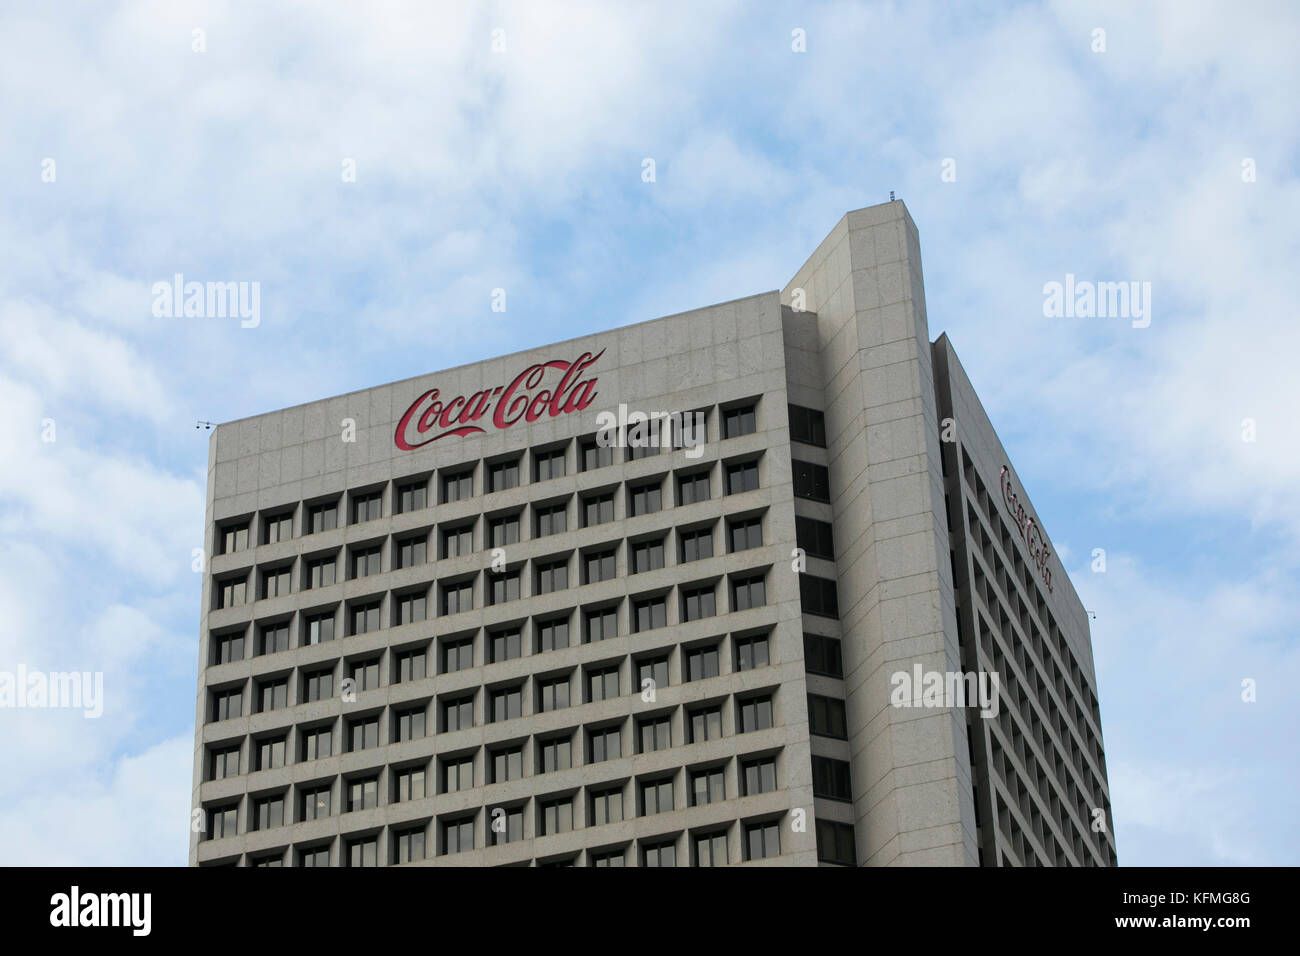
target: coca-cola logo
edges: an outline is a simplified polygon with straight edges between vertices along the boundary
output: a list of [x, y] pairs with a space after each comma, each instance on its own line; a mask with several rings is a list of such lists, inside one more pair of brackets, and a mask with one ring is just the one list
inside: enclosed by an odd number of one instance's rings
[[1030, 557], [1048, 591], [1052, 593], [1052, 575], [1049, 560], [1051, 553], [1046, 536], [1039, 525], [1020, 502], [1020, 497], [1013, 487], [1008, 466], [1003, 465], [1000, 477], [1003, 501], [1009, 515], [1018, 529]]
[[[586, 351], [574, 361], [553, 360], [532, 365], [524, 369], [509, 384], [443, 400], [437, 387], [424, 392], [408, 408], [400, 418], [394, 436], [398, 449], [409, 451], [450, 436], [466, 436], [485, 432], [484, 419], [496, 429], [508, 429], [520, 421], [531, 423], [545, 416], [554, 417], [586, 409], [595, 400], [597, 379], [581, 377], [603, 354], [603, 349], [594, 355]], [[553, 388], [540, 387], [552, 371], [563, 373]]]

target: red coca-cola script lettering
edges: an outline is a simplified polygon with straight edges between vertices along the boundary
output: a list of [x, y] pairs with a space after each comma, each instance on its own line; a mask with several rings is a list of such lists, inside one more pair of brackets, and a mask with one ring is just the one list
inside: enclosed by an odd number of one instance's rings
[[[552, 360], [532, 365], [522, 370], [508, 385], [498, 386], [444, 401], [436, 387], [420, 395], [401, 416], [394, 435], [395, 447], [409, 451], [450, 436], [466, 436], [485, 432], [486, 428], [476, 423], [490, 414], [491, 427], [507, 430], [521, 420], [531, 424], [544, 416], [555, 417], [586, 409], [596, 398], [597, 377], [583, 378], [584, 374], [604, 353], [585, 352], [574, 361]], [[552, 387], [541, 387], [555, 372], [563, 373]]]

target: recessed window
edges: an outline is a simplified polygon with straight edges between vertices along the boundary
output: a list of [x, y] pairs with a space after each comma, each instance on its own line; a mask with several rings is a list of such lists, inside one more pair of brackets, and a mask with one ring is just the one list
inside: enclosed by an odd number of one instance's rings
[[350, 621], [350, 635], [358, 635], [379, 630], [381, 625], [380, 618], [380, 608], [382, 603], [378, 600], [370, 602], [351, 606], [349, 611]]
[[334, 672], [332, 667], [307, 672], [303, 673], [303, 701], [308, 703], [327, 699], [333, 696], [334, 690]]
[[593, 702], [616, 698], [619, 694], [619, 680], [618, 669], [616, 665], [602, 668], [592, 668], [587, 671], [588, 702]]
[[304, 645], [309, 646], [331, 641], [335, 638], [335, 613], [331, 611], [307, 616], [304, 620]]
[[720, 704], [696, 709], [689, 712], [688, 730], [690, 743], [697, 743], [722, 738], [722, 712]]
[[834, 560], [833, 528], [831, 524], [802, 516], [796, 516], [796, 544], [809, 555], [829, 560]]
[[563, 448], [533, 453], [534, 469], [534, 481], [543, 481], [565, 476], [565, 453]]
[[348, 857], [348, 867], [373, 867], [378, 866], [378, 837], [364, 837], [347, 841]]
[[427, 673], [427, 654], [424, 648], [415, 649], [396, 653], [396, 678], [399, 683], [425, 679]]
[[377, 716], [357, 719], [350, 722], [348, 726], [350, 752], [355, 752], [379, 746], [379, 717]]
[[730, 552], [736, 552], [761, 547], [763, 543], [761, 518], [756, 518], [732, 520], [728, 524], [728, 533]]
[[488, 637], [489, 662], [493, 664], [522, 657], [522, 631], [518, 628], [511, 628], [491, 632]]
[[619, 727], [615, 726], [588, 731], [589, 745], [589, 762], [596, 763], [622, 757], [621, 744], [621, 731]]
[[487, 590], [488, 604], [492, 606], [520, 599], [521, 593], [521, 570], [517, 568], [499, 573], [488, 572], [487, 577]]
[[[329, 817], [332, 812], [332, 797], [330, 785], [302, 789], [299, 807], [299, 822], [305, 822]], [[328, 852], [326, 849], [326, 861], [324, 865], [328, 865]]]
[[547, 835], [571, 831], [573, 827], [572, 797], [567, 797], [554, 800], [539, 802], [539, 835]]
[[613, 492], [589, 497], [583, 499], [583, 527], [589, 527], [612, 521], [614, 517], [614, 499]]
[[778, 856], [780, 852], [780, 827], [776, 821], [765, 823], [745, 825], [746, 860], [754, 860]]
[[210, 754], [209, 771], [209, 780], [215, 780], [239, 776], [240, 754], [240, 747], [236, 745], [231, 747], [213, 749]]
[[218, 537], [218, 554], [228, 554], [247, 549], [249, 545], [249, 520], [225, 524], [220, 527]]
[[640, 796], [642, 811], [642, 815], [651, 815], [674, 810], [673, 784], [671, 779], [663, 780], [643, 782], [640, 786]]
[[569, 632], [569, 622], [567, 618], [563, 618], [540, 622], [537, 626], [537, 649], [539, 653], [566, 648], [570, 645]]
[[513, 746], [490, 751], [491, 783], [507, 782], [522, 777], [523, 759], [521, 746]]
[[441, 475], [441, 503], [449, 503], [467, 499], [473, 496], [473, 469], [468, 469], [462, 471]]
[[741, 611], [766, 605], [764, 576], [760, 575], [741, 578], [733, 578], [731, 584], [731, 611]]
[[717, 645], [697, 648], [686, 651], [685, 663], [686, 677], [687, 682], [715, 677], [720, 675], [719, 656], [719, 649]]
[[583, 563], [585, 583], [590, 584], [615, 578], [616, 572], [616, 553], [614, 549], [604, 551], [590, 552], [583, 555]]
[[750, 796], [772, 791], [776, 789], [776, 762], [774, 757], [766, 757], [742, 762], [740, 775], [743, 796]]
[[653, 844], [643, 845], [642, 850], [642, 866], [649, 867], [676, 867], [675, 844], [671, 841]]
[[666, 598], [659, 596], [633, 602], [633, 630], [638, 633], [666, 625]]
[[473, 727], [473, 695], [461, 697], [441, 702], [442, 732], [453, 732]]
[[229, 578], [216, 582], [216, 609], [221, 609], [244, 605], [247, 600], [247, 574], [237, 577]]
[[262, 515], [262, 544], [272, 544], [291, 540], [293, 536], [293, 511], [270, 515]]
[[800, 593], [803, 612], [837, 619], [839, 615], [836, 581], [807, 574], [800, 574]]
[[736, 670], [743, 671], [765, 666], [770, 663], [768, 638], [765, 634], [752, 637], [735, 639]]
[[591, 825], [596, 826], [622, 822], [624, 818], [623, 811], [623, 794], [621, 786], [596, 792], [591, 795]]
[[238, 688], [222, 691], [213, 691], [212, 696], [212, 712], [214, 721], [220, 721], [235, 718], [242, 716], [242, 690]]
[[253, 770], [258, 771], [281, 768], [286, 765], [287, 741], [287, 735], [280, 735], [275, 737], [265, 738], [255, 741], [255, 756]]
[[353, 524], [376, 520], [382, 516], [382, 491], [375, 491], [362, 494], [354, 494], [352, 498], [352, 516], [351, 520]]
[[488, 466], [488, 492], [497, 492], [518, 487], [520, 482], [520, 472], [519, 459], [495, 463]]
[[565, 504], [561, 503], [550, 506], [540, 507], [534, 507], [535, 523], [535, 533], [537, 537], [543, 537], [567, 531], [567, 512]]
[[609, 607], [586, 612], [585, 619], [586, 640], [588, 643], [603, 640], [617, 636], [617, 617], [616, 608]]
[[699, 834], [694, 837], [695, 865], [699, 867], [711, 867], [724, 866], [728, 864], [727, 837], [725, 831], [706, 834]]
[[851, 774], [849, 762], [813, 755], [812, 763], [814, 796], [849, 802], [852, 802]]
[[226, 807], [208, 809], [207, 839], [219, 839], [236, 836], [238, 832], [237, 822], [238, 818], [238, 805], [234, 804]]
[[331, 556], [309, 560], [306, 564], [306, 588], [313, 589], [331, 586], [336, 583], [337, 567], [337, 560], [335, 556]]
[[289, 623], [287, 621], [266, 625], [260, 629], [259, 640], [259, 654], [263, 655], [282, 652], [290, 649]]
[[793, 490], [796, 497], [829, 503], [830, 498], [828, 469], [824, 466], [796, 460], [792, 460], [793, 470]]
[[710, 496], [710, 474], [706, 471], [690, 475], [678, 478], [677, 505], [682, 506], [709, 500]]
[[519, 513], [491, 518], [488, 523], [490, 547], [497, 548], [520, 542], [520, 517]]
[[[511, 808], [495, 808], [490, 815], [494, 824], [489, 828], [490, 838], [493, 845], [499, 845], [506, 844], [523, 839], [524, 815], [524, 807], [519, 806]], [[500, 820], [500, 828], [496, 822]]]
[[396, 596], [394, 602], [394, 625], [399, 626], [426, 620], [428, 616], [428, 603], [427, 588], [418, 591]]
[[473, 609], [473, 583], [471, 579], [462, 582], [442, 584], [442, 601], [441, 614], [446, 615], [455, 614]]
[[723, 439], [729, 439], [756, 432], [756, 406], [751, 404], [724, 410], [722, 414], [723, 418]]
[[540, 712], [547, 712], [570, 707], [570, 678], [566, 676], [538, 681], [538, 702]]
[[851, 866], [856, 865], [856, 854], [854, 826], [836, 821], [818, 820], [816, 832], [818, 861]]
[[369, 777], [353, 779], [346, 782], [346, 797], [344, 805], [344, 812], [355, 812], [373, 808], [378, 805], [378, 776], [370, 776]]
[[662, 486], [661, 481], [636, 487], [631, 489], [629, 493], [629, 518], [657, 512], [662, 509]]
[[847, 732], [845, 706], [843, 701], [818, 695], [808, 694], [809, 725], [810, 733], [840, 739], [847, 739]]
[[473, 667], [473, 637], [467, 637], [459, 639], [447, 639], [442, 642], [442, 673], [451, 673]]
[[585, 472], [598, 468], [613, 465], [613, 446], [599, 444], [595, 438], [583, 440], [580, 444], [580, 456], [581, 470]]
[[714, 768], [695, 772], [691, 775], [692, 797], [692, 805], [698, 806], [725, 801], [725, 776], [722, 768]]
[[471, 851], [474, 847], [474, 821], [472, 817], [464, 819], [444, 822], [442, 828], [443, 854], [449, 854]]
[[252, 808], [253, 830], [269, 830], [273, 827], [285, 825], [285, 795], [278, 792], [276, 796], [262, 797], [252, 801]]
[[637, 663], [637, 677], [638, 687], [643, 691], [650, 687], [658, 688], [669, 686], [669, 660], [667, 655], [642, 660]]
[[302, 733], [303, 761], [309, 761], [331, 757], [333, 736], [331, 727], [326, 726], [307, 730]]
[[426, 834], [424, 826], [399, 830], [395, 832], [395, 863], [399, 865], [419, 861], [425, 859], [426, 851]]
[[474, 788], [473, 760], [472, 756], [446, 757], [442, 762], [442, 794], [452, 793]]
[[663, 537], [655, 540], [638, 542], [632, 545], [631, 554], [631, 573], [642, 573], [663, 568], [665, 564], [665, 545]]
[[714, 616], [716, 612], [716, 603], [715, 586], [713, 584], [684, 589], [681, 593], [681, 613], [683, 622], [688, 622]]
[[394, 792], [395, 802], [406, 802], [423, 799], [426, 795], [426, 772], [423, 766], [395, 771]]
[[307, 516], [307, 533], [312, 534], [335, 530], [338, 526], [338, 502], [330, 502], [309, 506]]
[[669, 717], [665, 716], [657, 718], [650, 718], [638, 722], [639, 753], [646, 753], [669, 749], [671, 745], [671, 723]]
[[522, 717], [522, 686], [514, 686], [491, 691], [489, 697], [489, 708], [490, 722], [499, 722]]
[[713, 557], [713, 534], [711, 528], [705, 528], [692, 531], [678, 532], [681, 543], [681, 559], [683, 563]]
[[244, 631], [218, 636], [213, 638], [213, 664], [217, 665], [244, 660]]
[[257, 685], [258, 693], [258, 712], [262, 713], [286, 707], [288, 702], [288, 678], [282, 678], [261, 682]]
[[738, 711], [737, 730], [741, 733], [745, 733], [770, 729], [773, 725], [773, 701], [770, 695], [751, 698], [738, 702]]
[[826, 447], [826, 434], [824, 412], [791, 404], [788, 407], [791, 440], [820, 447]]
[[406, 513], [427, 508], [428, 496], [428, 482], [424, 479], [417, 481], [398, 485], [396, 496], [397, 508], [398, 513]]
[[557, 560], [538, 564], [536, 568], [536, 593], [540, 595], [566, 589], [568, 585], [568, 560]]
[[571, 736], [553, 739], [538, 741], [538, 751], [537, 756], [539, 773], [546, 773], [570, 769], [572, 765], [572, 743]]
[[729, 495], [738, 494], [759, 489], [759, 478], [758, 463], [754, 461], [726, 465], [725, 472], [725, 493]]
[[428, 533], [421, 533], [411, 537], [398, 539], [395, 543], [395, 562], [397, 570], [425, 564], [427, 560], [428, 542]]
[[424, 704], [416, 707], [397, 710], [393, 712], [394, 734], [394, 742], [398, 743], [423, 738], [426, 734], [426, 709]]
[[840, 639], [804, 632], [805, 669], [810, 673], [820, 674], [835, 677], [843, 677], [843, 670]]
[[381, 573], [382, 567], [382, 553], [379, 544], [365, 547], [356, 547], [351, 550], [351, 578], [356, 579]]
[[440, 557], [444, 559], [469, 555], [474, 551], [473, 536], [473, 523], [441, 529], [441, 552]]

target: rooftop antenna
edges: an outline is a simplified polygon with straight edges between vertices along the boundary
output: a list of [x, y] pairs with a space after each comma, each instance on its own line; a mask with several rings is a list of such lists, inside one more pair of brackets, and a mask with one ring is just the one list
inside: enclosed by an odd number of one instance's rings
[[198, 421], [196, 424], [196, 429], [203, 428], [210, 431], [213, 426], [214, 428], [214, 423], [207, 421]]

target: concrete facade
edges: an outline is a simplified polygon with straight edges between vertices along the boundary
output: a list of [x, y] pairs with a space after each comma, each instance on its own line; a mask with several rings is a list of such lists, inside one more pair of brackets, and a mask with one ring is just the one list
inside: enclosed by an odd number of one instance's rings
[[[192, 865], [879, 865], [1112, 864], [1114, 855], [1086, 613], [1059, 568], [1050, 593], [1032, 576], [997, 495], [1005, 455], [946, 339], [929, 342], [917, 233], [901, 202], [848, 213], [785, 289], [218, 426], [211, 436], [193, 792], [204, 826], [191, 842]], [[1008, 706], [988, 720], [969, 707], [893, 707], [890, 680], [916, 665], [937, 672], [1000, 668], [1013, 675]], [[602, 419], [620, 409], [704, 415], [700, 447], [590, 450]], [[478, 419], [424, 412], [456, 395], [491, 410]], [[428, 438], [464, 422], [483, 431]], [[940, 440], [943, 420], [956, 419], [956, 442]], [[1096, 807], [1108, 822], [1103, 834], [1088, 827]]]

